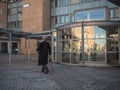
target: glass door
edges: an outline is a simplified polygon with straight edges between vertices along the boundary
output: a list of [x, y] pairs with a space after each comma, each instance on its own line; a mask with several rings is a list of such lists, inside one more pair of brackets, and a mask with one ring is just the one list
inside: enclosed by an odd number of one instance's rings
[[119, 62], [119, 49], [118, 51], [119, 48], [119, 44], [118, 46], [119, 42], [118, 44], [119, 38], [118, 40], [119, 36], [118, 31], [118, 27], [115, 27], [111, 26], [113, 27], [108, 27], [107, 34], [107, 63], [110, 64], [118, 64]]

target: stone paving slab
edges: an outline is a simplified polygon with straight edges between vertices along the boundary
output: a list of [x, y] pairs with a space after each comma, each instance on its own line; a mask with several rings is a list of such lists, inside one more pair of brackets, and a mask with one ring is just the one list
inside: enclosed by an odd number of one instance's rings
[[50, 62], [48, 66], [50, 70], [50, 72], [46, 75], [40, 72], [41, 70], [41, 66], [39, 66], [38, 67], [37, 62], [32, 62], [30, 63], [11, 64], [8, 64], [0, 65], [0, 90], [120, 90], [120, 67], [88, 67], [72, 66], [64, 65], [53, 63], [54, 72], [52, 72], [51, 66]]

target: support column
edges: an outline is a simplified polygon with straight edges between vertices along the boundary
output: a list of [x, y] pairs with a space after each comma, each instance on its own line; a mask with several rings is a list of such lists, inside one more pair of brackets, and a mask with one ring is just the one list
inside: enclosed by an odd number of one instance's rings
[[82, 63], [85, 64], [84, 55], [84, 22], [81, 23], [82, 29]]
[[20, 42], [17, 42], [17, 43], [18, 55], [20, 52]]
[[30, 62], [30, 36], [28, 39], [28, 62]]
[[52, 48], [51, 51], [52, 49], [51, 54], [51, 60], [55, 61], [53, 57], [54, 53], [54, 35], [51, 35], [52, 38], [51, 39], [52, 43], [51, 48]]
[[1, 41], [0, 43], [0, 53], [1, 51]]
[[120, 44], [120, 27], [118, 27], [118, 37], [119, 35], [118, 42], [118, 49], [119, 61], [119, 65], [120, 63], [120, 46], [119, 48]]
[[10, 37], [9, 42], [9, 64], [13, 63], [12, 62], [12, 34], [10, 32], [9, 37]]
[[59, 57], [58, 56], [58, 31], [57, 29], [57, 33], [56, 42], [56, 50], [55, 51], [57, 54], [55, 54], [55, 61], [61, 62], [62, 61], [58, 59]]

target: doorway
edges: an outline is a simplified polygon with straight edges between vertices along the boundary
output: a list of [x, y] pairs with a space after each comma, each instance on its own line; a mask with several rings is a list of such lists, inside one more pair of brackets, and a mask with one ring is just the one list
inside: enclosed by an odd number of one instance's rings
[[8, 43], [6, 42], [2, 42], [1, 45], [1, 53], [8, 53]]

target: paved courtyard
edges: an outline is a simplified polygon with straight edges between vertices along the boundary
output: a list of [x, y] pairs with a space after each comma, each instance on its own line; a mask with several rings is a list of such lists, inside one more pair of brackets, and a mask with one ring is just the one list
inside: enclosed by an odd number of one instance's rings
[[93, 67], [73, 66], [63, 65], [55, 63], [52, 63], [54, 69], [54, 73], [53, 70], [51, 68], [51, 64], [50, 61], [48, 66], [50, 70], [50, 71], [47, 75], [42, 73], [41, 72], [41, 66], [38, 66], [36, 61], [30, 63], [26, 62], [18, 62], [10, 64], [6, 64], [1, 62], [4, 59], [0, 58], [0, 86], [0, 90], [120, 90], [120, 67]]

